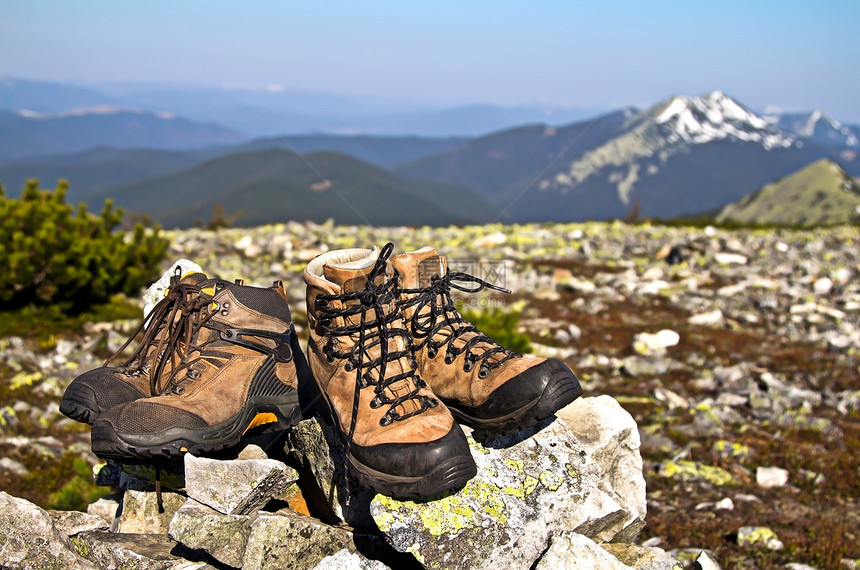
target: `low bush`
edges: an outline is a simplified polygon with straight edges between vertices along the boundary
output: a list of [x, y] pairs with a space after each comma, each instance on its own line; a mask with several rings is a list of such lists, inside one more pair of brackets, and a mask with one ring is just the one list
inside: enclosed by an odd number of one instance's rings
[[0, 309], [53, 304], [80, 309], [105, 300], [115, 293], [137, 294], [141, 288], [158, 276], [158, 264], [166, 254], [169, 242], [160, 235], [159, 227], [148, 231], [139, 223], [130, 234], [114, 231], [122, 221], [123, 212], [107, 199], [99, 216], [89, 213], [84, 203], [74, 207], [66, 203], [68, 183], [61, 180], [54, 191], [38, 189], [38, 180], [31, 179], [18, 199], [9, 198], [0, 185]]

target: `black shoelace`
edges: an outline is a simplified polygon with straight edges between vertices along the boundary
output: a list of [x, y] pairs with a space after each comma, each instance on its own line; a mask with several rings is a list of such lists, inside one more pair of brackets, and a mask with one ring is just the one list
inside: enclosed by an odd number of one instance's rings
[[[356, 427], [361, 390], [372, 386], [375, 396], [370, 404], [373, 409], [389, 406], [379, 422], [383, 427], [423, 412], [438, 405], [438, 400], [417, 393], [427, 385], [417, 374], [417, 366], [411, 349], [410, 336], [404, 325], [403, 318], [396, 305], [396, 279], [389, 279], [380, 285], [376, 284], [377, 278], [384, 275], [387, 261], [393, 250], [393, 244], [389, 243], [382, 248], [376, 263], [367, 276], [367, 284], [364, 290], [333, 295], [319, 295], [314, 302], [319, 311], [318, 324], [328, 340], [323, 350], [330, 362], [336, 359], [346, 359], [345, 371], [355, 371], [355, 385], [351, 423], [346, 442], [351, 443]], [[391, 397], [386, 392], [388, 387], [400, 381], [407, 381], [413, 385], [412, 390], [402, 396]], [[389, 374], [388, 364], [404, 358], [410, 366], [400, 374]], [[418, 407], [414, 410], [401, 415], [396, 408], [413, 399]], [[397, 337], [402, 339], [404, 349], [391, 351], [388, 343]], [[340, 351], [335, 340], [339, 337], [349, 337], [348, 350]], [[341, 309], [330, 307], [335, 302], [340, 302]], [[334, 326], [335, 319], [341, 319], [341, 326]], [[373, 351], [378, 351], [378, 356], [373, 356]]]
[[[463, 371], [469, 373], [480, 360], [478, 377], [482, 379], [487, 377], [491, 371], [506, 361], [522, 355], [499, 345], [461, 316], [454, 304], [451, 290], [455, 289], [469, 293], [476, 293], [486, 288], [506, 293], [511, 291], [492, 284], [475, 276], [459, 272], [448, 272], [443, 276], [432, 276], [430, 285], [424, 288], [412, 289], [400, 288], [398, 305], [403, 309], [411, 308], [414, 312], [410, 320], [413, 339], [413, 348], [417, 352], [426, 346], [428, 358], [435, 358], [441, 349], [445, 347], [445, 364], [452, 364], [461, 353], [465, 353]], [[454, 282], [473, 283], [472, 287]]]

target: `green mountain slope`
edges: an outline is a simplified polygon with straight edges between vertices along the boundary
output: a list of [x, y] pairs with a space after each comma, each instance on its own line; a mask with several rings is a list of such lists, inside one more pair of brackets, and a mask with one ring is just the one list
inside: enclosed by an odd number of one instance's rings
[[775, 181], [723, 208], [716, 218], [720, 221], [734, 221], [751, 223], [813, 226], [847, 224], [857, 219], [860, 214], [860, 185], [840, 166], [831, 160], [821, 159], [781, 179]]
[[0, 180], [11, 195], [17, 195], [24, 187], [27, 178], [38, 178], [44, 187], [53, 187], [57, 180], [65, 179], [71, 182], [67, 198], [71, 203], [102, 188], [162, 175], [192, 166], [200, 161], [192, 152], [148, 149], [119, 149], [100, 147], [83, 152], [65, 155], [54, 155], [15, 161], [0, 167]]
[[167, 227], [189, 226], [209, 219], [217, 203], [228, 213], [242, 212], [235, 224], [246, 226], [292, 219], [320, 221], [332, 218], [341, 223], [367, 223], [383, 225], [414, 224], [442, 225], [452, 223], [479, 222], [494, 218], [495, 212], [480, 196], [467, 189], [444, 184], [409, 180], [347, 156], [331, 152], [314, 153], [304, 157], [278, 148], [254, 152], [234, 154], [218, 158], [179, 172], [134, 183], [108, 188], [87, 196], [92, 205], [100, 204], [108, 195], [127, 211], [147, 213]]

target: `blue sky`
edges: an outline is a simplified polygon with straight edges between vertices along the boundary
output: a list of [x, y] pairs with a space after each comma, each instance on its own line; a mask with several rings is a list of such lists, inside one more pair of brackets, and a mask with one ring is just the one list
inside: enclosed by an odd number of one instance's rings
[[20, 2], [4, 0], [0, 22], [0, 75], [81, 82], [150, 81], [192, 85], [267, 86], [351, 95], [380, 95], [409, 98], [441, 105], [481, 102], [509, 105], [539, 102], [566, 106], [607, 109], [626, 105], [647, 106], [676, 93], [692, 95], [720, 89], [757, 110], [772, 105], [787, 110], [823, 109], [842, 121], [860, 123], [860, 53], [856, 33], [860, 18], [860, 1], [647, 1], [584, 2], [555, 0], [505, 1], [316, 1], [269, 0], [245, 3], [221, 1], [76, 2], [35, 0]]

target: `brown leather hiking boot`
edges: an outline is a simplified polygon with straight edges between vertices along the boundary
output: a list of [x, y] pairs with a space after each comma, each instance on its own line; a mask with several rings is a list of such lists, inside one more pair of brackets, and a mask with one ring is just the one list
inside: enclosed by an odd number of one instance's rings
[[258, 426], [286, 429], [301, 419], [297, 392], [298, 378], [309, 374], [291, 323], [291, 317], [281, 283], [272, 288], [260, 288], [216, 282], [214, 288], [187, 285], [176, 310], [176, 319], [168, 319], [170, 326], [168, 336], [158, 342], [168, 357], [161, 358], [151, 375], [160, 395], [121, 404], [101, 414], [92, 427], [92, 450], [100, 457], [122, 461], [159, 457], [174, 458], [185, 452], [208, 454], [237, 444], [244, 433]]
[[468, 274], [448, 272], [446, 259], [429, 246], [420, 250], [395, 256], [391, 261], [399, 282], [398, 303], [406, 317], [420, 374], [429, 384], [434, 394], [442, 400], [459, 420], [487, 434], [500, 435], [513, 433], [531, 427], [573, 401], [583, 393], [576, 377], [562, 361], [522, 355], [500, 346], [462, 317], [453, 304], [451, 288], [471, 293], [487, 288], [510, 292]]
[[308, 359], [313, 378], [318, 410], [336, 425], [346, 446], [349, 467], [363, 484], [393, 497], [430, 496], [460, 487], [475, 475], [477, 470], [464, 435], [446, 407], [433, 395], [417, 372], [405, 323], [396, 305], [395, 281], [386, 280], [385, 269], [393, 247], [389, 244], [382, 250], [350, 249], [328, 252], [311, 261], [303, 274], [306, 282], [309, 329]]
[[[60, 406], [60, 411], [70, 418], [91, 425], [102, 412], [116, 405], [159, 394], [158, 379], [153, 372], [167, 351], [164, 341], [168, 338], [170, 324], [177, 319], [177, 308], [187, 295], [202, 288], [214, 293], [216, 282], [229, 287], [226, 281], [210, 280], [203, 273], [190, 273], [180, 278], [178, 274], [171, 277], [171, 288], [165, 292], [165, 296], [144, 319], [119, 350], [101, 367], [85, 372], [74, 379], [65, 390]], [[141, 332], [145, 333], [135, 352], [120, 366], [111, 365]], [[163, 373], [169, 374], [173, 357], [165, 362]], [[188, 290], [185, 285], [195, 286]]]

